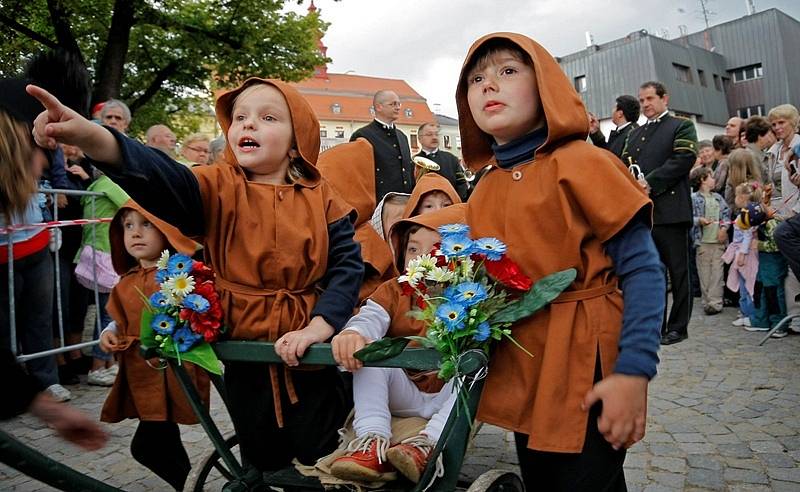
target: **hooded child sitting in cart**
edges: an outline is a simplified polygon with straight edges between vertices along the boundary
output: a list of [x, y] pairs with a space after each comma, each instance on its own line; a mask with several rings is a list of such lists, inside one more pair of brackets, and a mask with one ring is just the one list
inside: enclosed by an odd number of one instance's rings
[[72, 112], [44, 90], [31, 86], [27, 88], [47, 109], [35, 120], [35, 140], [52, 149], [58, 141], [76, 145], [144, 208], [203, 244], [206, 263], [213, 267], [229, 336], [236, 340], [276, 341], [276, 352], [286, 364], [225, 361], [225, 382], [228, 404], [244, 460], [263, 472], [287, 467], [294, 457], [308, 464], [336, 449], [338, 428], [348, 411], [343, 382], [334, 366], [298, 368], [299, 360], [309, 345], [330, 339], [352, 315], [364, 270], [358, 246], [353, 239], [353, 211], [321, 176], [316, 166], [320, 146], [318, 121], [308, 103], [296, 90], [282, 81], [253, 78], [217, 99], [216, 116], [228, 138], [224, 156], [213, 166], [185, 167], [159, 151], [148, 148], [110, 128], [97, 125]]

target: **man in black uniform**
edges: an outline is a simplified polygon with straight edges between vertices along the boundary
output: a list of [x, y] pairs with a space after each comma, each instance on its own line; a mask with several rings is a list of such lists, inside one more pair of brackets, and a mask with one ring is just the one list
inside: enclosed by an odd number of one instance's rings
[[630, 131], [621, 159], [626, 165], [637, 164], [644, 175], [640, 183], [649, 193], [654, 205], [652, 234], [662, 261], [665, 265], [671, 279], [673, 303], [667, 319], [666, 312], [662, 328], [662, 345], [676, 344], [688, 337], [688, 324], [692, 307], [691, 303], [689, 271], [689, 233], [693, 216], [688, 175], [696, 159], [697, 139], [694, 124], [688, 119], [671, 116], [667, 108], [668, 96], [665, 88], [661, 83], [650, 81], [640, 86], [639, 97], [642, 112], [648, 119], [648, 124]]
[[395, 127], [394, 122], [399, 118], [401, 107], [399, 96], [394, 91], [382, 90], [374, 94], [373, 101], [375, 119], [369, 124], [356, 130], [351, 136], [350, 141], [360, 138], [365, 138], [373, 147], [375, 164], [376, 194], [376, 202], [380, 202], [384, 195], [389, 192], [411, 193], [415, 184], [414, 173], [414, 166], [407, 137], [400, 130]]
[[444, 177], [452, 184], [462, 201], [466, 201], [468, 194], [468, 183], [465, 176], [464, 171], [457, 157], [451, 153], [440, 149], [439, 146], [439, 127], [434, 123], [425, 123], [419, 127], [418, 134], [421, 151], [415, 156], [420, 156], [431, 160], [439, 164], [440, 169], [436, 172]]
[[621, 157], [628, 133], [633, 129], [638, 128], [637, 121], [640, 115], [640, 108], [637, 99], [629, 95], [622, 95], [616, 99], [611, 118], [616, 128], [610, 132], [608, 142], [600, 129], [600, 124], [596, 117], [590, 113], [590, 139], [594, 145], [614, 153], [617, 157]]

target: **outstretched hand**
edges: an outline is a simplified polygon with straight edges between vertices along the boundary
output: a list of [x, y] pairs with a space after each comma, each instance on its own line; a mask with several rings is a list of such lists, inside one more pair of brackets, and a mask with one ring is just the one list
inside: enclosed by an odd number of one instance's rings
[[46, 108], [34, 121], [33, 135], [37, 145], [44, 148], [55, 149], [58, 142], [73, 145], [78, 145], [76, 139], [80, 136], [80, 132], [84, 125], [91, 123], [76, 112], [64, 105], [54, 96], [44, 89], [34, 85], [28, 85], [25, 90]]
[[629, 447], [644, 438], [646, 423], [647, 395], [648, 380], [644, 377], [619, 374], [611, 374], [599, 382], [585, 395], [582, 407], [587, 410], [598, 401], [602, 401], [603, 405], [601, 414], [598, 418], [598, 430], [611, 445], [616, 450]]

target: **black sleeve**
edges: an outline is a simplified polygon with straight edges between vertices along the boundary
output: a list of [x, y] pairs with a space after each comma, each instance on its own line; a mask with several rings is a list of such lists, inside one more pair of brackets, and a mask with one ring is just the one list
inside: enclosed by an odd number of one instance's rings
[[122, 188], [140, 205], [153, 214], [180, 229], [183, 234], [192, 237], [202, 236], [205, 230], [202, 199], [197, 179], [187, 167], [177, 162], [159, 150], [148, 147], [106, 126], [116, 139], [122, 155], [123, 165], [118, 167], [94, 161], [90, 161]]
[[592, 143], [596, 146], [600, 148], [607, 149], [608, 145], [605, 137], [603, 133], [598, 130], [597, 132], [588, 134]]
[[361, 129], [357, 129], [356, 131], [352, 133], [350, 138], [349, 141], [352, 142], [361, 137], [361, 138], [365, 138], [364, 135], [362, 135]]
[[5, 388], [3, 392], [4, 397], [0, 401], [0, 420], [6, 420], [26, 411], [35, 397], [43, 388], [36, 378], [26, 373], [18, 363], [10, 349], [6, 347], [0, 347], [0, 369], [3, 375], [2, 381]]
[[697, 152], [697, 143], [696, 130], [693, 124], [687, 120], [682, 120], [677, 130], [673, 142], [672, 154], [664, 163], [647, 174], [645, 178], [651, 188], [651, 198], [660, 195], [670, 190], [679, 182], [688, 180], [689, 173], [696, 160]]
[[345, 217], [328, 225], [329, 245], [328, 270], [320, 283], [324, 290], [311, 313], [312, 316], [322, 316], [338, 333], [352, 315], [354, 309], [358, 302], [358, 296], [364, 273], [364, 267], [359, 244], [354, 239], [354, 228], [350, 217]]

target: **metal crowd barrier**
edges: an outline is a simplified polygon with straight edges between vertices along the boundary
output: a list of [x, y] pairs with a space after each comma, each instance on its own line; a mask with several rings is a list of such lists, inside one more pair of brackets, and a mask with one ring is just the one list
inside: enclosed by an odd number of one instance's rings
[[[55, 295], [60, 347], [40, 352], [20, 355], [17, 341], [16, 320], [16, 311], [14, 291], [14, 261], [13, 244], [9, 235], [14, 231], [43, 228], [58, 231], [64, 227], [92, 225], [92, 243], [96, 243], [96, 229], [95, 224], [110, 222], [112, 218], [96, 218], [96, 197], [106, 197], [105, 193], [64, 189], [39, 189], [39, 193], [53, 195], [52, 204], [53, 220], [35, 224], [17, 224], [0, 227], [0, 233], [8, 235], [8, 275], [10, 342], [12, 352], [16, 355], [18, 361], [22, 362], [37, 358], [44, 357], [97, 345], [100, 340], [69, 345], [65, 345], [63, 310], [62, 302], [61, 267], [58, 255], [58, 248], [53, 252], [54, 258]], [[82, 219], [59, 221], [56, 195], [75, 196], [86, 196], [91, 198], [91, 219]], [[94, 286], [93, 291], [95, 304], [98, 308], [95, 322], [98, 334], [102, 329], [101, 323], [99, 293], [97, 286], [96, 253], [93, 262]], [[55, 243], [60, 247], [60, 242], [58, 236]]]

